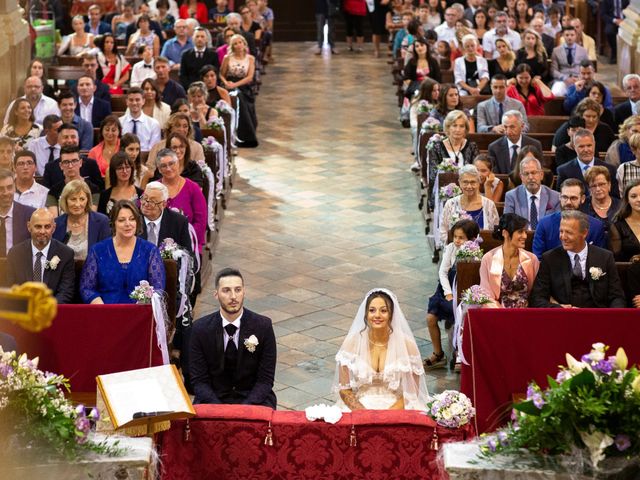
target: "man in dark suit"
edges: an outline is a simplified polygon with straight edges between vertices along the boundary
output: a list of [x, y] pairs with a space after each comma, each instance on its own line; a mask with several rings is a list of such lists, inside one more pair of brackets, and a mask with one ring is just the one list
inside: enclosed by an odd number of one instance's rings
[[562, 307], [567, 308], [626, 308], [626, 301], [612, 252], [586, 243], [590, 223], [584, 213], [572, 209], [562, 212], [559, 235], [561, 245], [545, 253], [542, 257], [542, 261], [531, 292], [529, 306], [536, 308]]
[[629, 4], [629, 0], [601, 0], [599, 4], [602, 20], [604, 27], [604, 32], [611, 49], [610, 63], [615, 64], [617, 61], [617, 46], [616, 39], [619, 26], [623, 20], [623, 10], [627, 8]]
[[619, 104], [614, 107], [614, 114], [615, 122], [620, 125], [629, 117], [638, 113], [636, 106], [636, 102], [640, 101], [640, 75], [634, 73], [628, 74], [623, 77], [622, 84], [624, 90], [628, 98], [628, 100]]
[[195, 394], [194, 403], [235, 404], [264, 405], [275, 409], [277, 401], [273, 388], [276, 363], [276, 342], [271, 320], [268, 318], [243, 308], [244, 286], [242, 275], [237, 269], [225, 268], [215, 276], [215, 296], [220, 305], [220, 310], [196, 321], [193, 326], [190, 352], [191, 356], [190, 375]]
[[89, 7], [88, 12], [88, 20], [85, 25], [85, 32], [91, 33], [95, 36], [100, 35], [107, 33], [111, 33], [112, 29], [110, 24], [106, 22], [102, 21], [102, 14], [100, 5], [94, 4]]
[[517, 110], [510, 110], [504, 113], [502, 122], [505, 132], [505, 136], [491, 143], [488, 148], [489, 157], [491, 158], [494, 173], [503, 174], [508, 174], [512, 172], [515, 166], [516, 159], [521, 148], [525, 146], [533, 146], [537, 148], [542, 152], [542, 144], [537, 140], [522, 134], [525, 124], [522, 114]]
[[[536, 228], [533, 240], [533, 252], [540, 260], [544, 253], [560, 245], [560, 239], [559, 234], [561, 218], [561, 213], [570, 210], [579, 210], [585, 201], [584, 184], [578, 179], [569, 178], [562, 183], [560, 195], [560, 204], [561, 212], [555, 212], [540, 219]], [[587, 239], [587, 243], [606, 248], [607, 244], [605, 233], [605, 227], [602, 221], [590, 216], [588, 217], [589, 225]]]
[[29, 238], [29, 232], [26, 225], [35, 209], [21, 204], [14, 201], [15, 188], [13, 174], [10, 170], [0, 169], [0, 257], [6, 257], [9, 250], [15, 245], [20, 243]]
[[93, 128], [99, 128], [101, 123], [104, 118], [112, 113], [111, 103], [101, 99], [95, 95], [96, 89], [95, 81], [89, 76], [86, 75], [79, 78], [77, 86], [78, 95], [78, 99], [75, 113], [82, 119], [92, 124]]
[[31, 216], [28, 226], [31, 238], [12, 247], [7, 256], [8, 267], [7, 272], [9, 285], [33, 281], [45, 283], [52, 292], [59, 304], [67, 304], [73, 301], [75, 290], [75, 263], [73, 250], [62, 243], [52, 238], [55, 227], [55, 221], [51, 212], [46, 209], [38, 209]]
[[[108, 85], [102, 82], [98, 77], [98, 63], [95, 55], [90, 53], [85, 53], [81, 55], [82, 59], [82, 66], [84, 70], [84, 74], [93, 79], [95, 86], [95, 91], [94, 96], [108, 103], [111, 101], [111, 96]], [[66, 84], [70, 86], [74, 97], [78, 98], [79, 96], [77, 88], [77, 81], [67, 81]]]
[[[81, 154], [82, 163], [80, 170], [80, 176], [89, 179], [91, 183], [97, 187], [99, 191], [104, 189], [104, 180], [101, 175], [96, 161]], [[64, 175], [60, 165], [60, 157], [52, 162], [47, 163], [45, 167], [42, 180], [42, 184], [48, 188], [64, 180]], [[65, 147], [74, 147], [79, 148], [79, 136], [77, 128], [71, 124], [64, 124], [59, 128], [58, 139], [61, 149]]]
[[[255, 57], [257, 54], [257, 49], [256, 44], [255, 37], [253, 33], [242, 30], [242, 18], [240, 14], [233, 12], [226, 16], [226, 20], [227, 26], [233, 29], [235, 33], [239, 34], [243, 36], [247, 42], [249, 53]], [[223, 37], [223, 31], [218, 35], [217, 42], [218, 45], [222, 45], [226, 42]]]
[[218, 56], [215, 50], [207, 47], [207, 42], [208, 38], [206, 30], [201, 27], [197, 27], [194, 32], [193, 38], [194, 48], [185, 51], [182, 55], [180, 65], [180, 82], [186, 91], [192, 83], [200, 80], [200, 71], [203, 66], [208, 65], [212, 65], [219, 72], [219, 65]]
[[595, 157], [595, 140], [593, 135], [588, 129], [578, 129], [574, 135], [573, 143], [577, 154], [577, 158], [564, 164], [557, 168], [557, 184], [561, 186], [566, 178], [576, 178], [583, 182], [585, 189], [585, 193], [590, 191], [585, 178], [586, 172], [593, 166], [602, 166], [608, 169], [611, 180], [611, 196], [619, 198], [619, 191], [615, 167], [596, 158]]

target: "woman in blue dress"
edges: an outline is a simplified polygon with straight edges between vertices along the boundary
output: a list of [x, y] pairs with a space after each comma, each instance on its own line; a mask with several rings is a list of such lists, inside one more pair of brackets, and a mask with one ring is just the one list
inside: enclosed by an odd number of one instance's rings
[[165, 290], [165, 274], [163, 262], [158, 249], [154, 244], [136, 236], [142, 231], [143, 219], [135, 205], [130, 200], [120, 200], [114, 206], [111, 212], [111, 220], [113, 236], [95, 244], [90, 250], [81, 273], [80, 284], [80, 295], [84, 303], [105, 304], [136, 303], [128, 295], [145, 279], [155, 290]]

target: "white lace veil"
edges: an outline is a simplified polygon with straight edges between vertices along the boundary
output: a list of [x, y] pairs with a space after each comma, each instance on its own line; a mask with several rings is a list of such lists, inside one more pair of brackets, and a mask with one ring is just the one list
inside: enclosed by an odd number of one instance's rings
[[[375, 288], [366, 294], [359, 308], [345, 340], [336, 356], [336, 369], [332, 390], [339, 397], [339, 390], [350, 389], [356, 391], [362, 386], [371, 384], [376, 373], [370, 363], [369, 333], [365, 313], [367, 300], [373, 292], [385, 292], [393, 301], [393, 316], [391, 320], [392, 333], [390, 333], [382, 379], [389, 389], [403, 394], [405, 409], [425, 410], [428, 396], [422, 359], [413, 334], [394, 294], [387, 289]], [[344, 373], [348, 372], [348, 380]]]

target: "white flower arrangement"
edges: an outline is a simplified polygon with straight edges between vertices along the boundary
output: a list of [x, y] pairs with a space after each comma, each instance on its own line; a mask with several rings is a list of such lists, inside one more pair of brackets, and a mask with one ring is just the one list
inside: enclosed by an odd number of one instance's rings
[[223, 100], [219, 100], [215, 105], [215, 109], [217, 110], [219, 114], [225, 113], [229, 114], [233, 114], [233, 109], [227, 102]]
[[202, 139], [201, 143], [205, 150], [214, 150], [219, 143], [213, 136], [208, 136]]
[[218, 117], [213, 117], [207, 124], [207, 128], [213, 129], [216, 130], [222, 130], [224, 127], [224, 120]]
[[428, 407], [427, 413], [440, 425], [449, 428], [458, 428], [469, 423], [475, 415], [475, 410], [469, 398], [463, 393], [453, 390], [446, 390], [443, 392], [434, 396]]
[[335, 424], [340, 420], [342, 416], [342, 412], [338, 406], [334, 405], [329, 406], [325, 404], [316, 404], [305, 409], [305, 415], [308, 421], [314, 421], [319, 419], [323, 419], [326, 423]]
[[56, 270], [57, 267], [60, 261], [60, 260], [59, 256], [55, 255], [55, 256], [45, 262], [45, 270]]
[[148, 281], [142, 280], [136, 288], [130, 293], [129, 297], [137, 301], [138, 304], [150, 304], [152, 297], [154, 293], [154, 288], [150, 285]]
[[251, 336], [245, 339], [244, 341], [244, 345], [247, 350], [252, 353], [254, 353], [256, 349], [256, 348], [259, 344], [259, 342], [256, 336], [255, 335], [251, 335]]
[[441, 200], [445, 201], [455, 197], [462, 194], [460, 187], [454, 183], [449, 184], [440, 188], [439, 196]]
[[592, 279], [595, 281], [599, 280], [602, 276], [606, 275], [606, 271], [605, 273], [601, 268], [597, 267], [592, 267], [589, 269], [589, 273]]
[[172, 259], [176, 260], [180, 257], [179, 252], [182, 248], [171, 238], [165, 238], [162, 242], [159, 248], [161, 255], [162, 259]]

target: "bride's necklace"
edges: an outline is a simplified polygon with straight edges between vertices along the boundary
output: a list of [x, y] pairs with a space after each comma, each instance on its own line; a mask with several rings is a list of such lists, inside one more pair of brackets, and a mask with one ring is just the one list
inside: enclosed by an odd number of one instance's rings
[[388, 345], [388, 340], [385, 342], [376, 342], [369, 338], [369, 343], [375, 346], [380, 347], [387, 347]]

